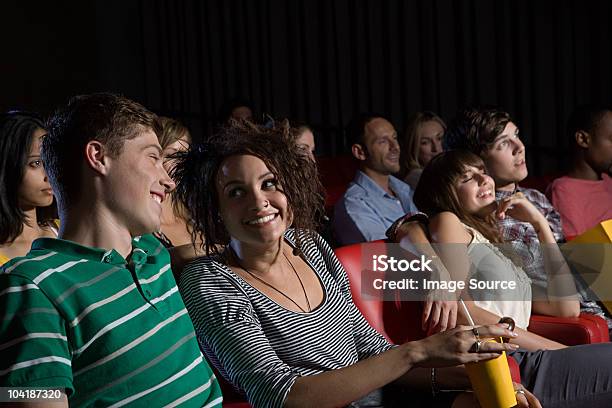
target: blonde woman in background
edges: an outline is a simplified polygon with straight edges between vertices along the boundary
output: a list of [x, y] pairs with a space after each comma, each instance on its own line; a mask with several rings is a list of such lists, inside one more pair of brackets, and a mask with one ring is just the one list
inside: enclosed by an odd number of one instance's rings
[[302, 149], [313, 162], [316, 162], [315, 157], [315, 140], [314, 135], [312, 130], [309, 126], [301, 124], [297, 128], [297, 137], [296, 142], [298, 146]]
[[[168, 248], [173, 248], [183, 246], [191, 243], [191, 238], [189, 230], [187, 217], [185, 216], [186, 212], [180, 203], [176, 202], [170, 193], [170, 199], [162, 201], [161, 229], [155, 236]], [[163, 150], [164, 166], [169, 175], [174, 167], [174, 160], [171, 158], [174, 154], [188, 150], [192, 140], [189, 130], [177, 120], [165, 117], [159, 117], [162, 128], [162, 133], [158, 136], [159, 142]]]
[[401, 169], [398, 177], [410, 185], [413, 191], [417, 185], [424, 166], [434, 157], [443, 151], [442, 142], [446, 126], [443, 120], [436, 113], [429, 111], [418, 112], [411, 116], [403, 136], [400, 142], [401, 146]]

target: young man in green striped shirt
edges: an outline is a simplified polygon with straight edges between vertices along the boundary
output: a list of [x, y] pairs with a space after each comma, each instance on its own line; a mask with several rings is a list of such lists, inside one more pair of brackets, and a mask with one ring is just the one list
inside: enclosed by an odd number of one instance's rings
[[157, 140], [159, 126], [156, 116], [137, 103], [112, 94], [92, 94], [73, 98], [52, 117], [42, 148], [43, 160], [56, 195], [61, 220], [60, 239], [36, 239], [28, 256], [11, 260], [0, 271], [0, 310], [4, 311], [0, 331], [0, 385], [7, 387], [43, 387], [66, 390], [62, 405], [87, 406], [220, 406], [222, 399], [218, 383], [200, 352], [193, 328], [172, 276], [168, 251], [150, 234], [160, 228], [161, 203], [175, 186], [162, 165], [161, 148]]

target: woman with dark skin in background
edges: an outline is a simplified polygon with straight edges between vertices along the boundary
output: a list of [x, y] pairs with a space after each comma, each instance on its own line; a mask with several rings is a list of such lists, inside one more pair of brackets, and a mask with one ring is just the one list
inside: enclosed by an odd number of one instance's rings
[[32, 242], [39, 237], [57, 237], [57, 227], [52, 218], [41, 215], [41, 208], [50, 206], [53, 202], [53, 193], [43, 166], [40, 155], [41, 140], [46, 133], [41, 119], [36, 115], [24, 112], [11, 112], [0, 115], [0, 265], [13, 258], [25, 255], [30, 249]]

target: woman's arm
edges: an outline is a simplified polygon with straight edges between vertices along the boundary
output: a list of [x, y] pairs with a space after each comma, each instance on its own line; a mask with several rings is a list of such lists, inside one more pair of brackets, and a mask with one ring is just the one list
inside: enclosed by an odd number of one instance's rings
[[577, 292], [573, 276], [557, 244], [549, 224], [544, 215], [521, 193], [516, 194], [501, 201], [496, 212], [498, 217], [503, 219], [507, 215], [522, 221], [529, 222], [534, 228], [538, 236], [544, 258], [544, 265], [548, 278], [547, 299], [535, 299], [532, 304], [532, 311], [541, 314], [563, 317], [577, 317], [580, 313], [580, 305], [576, 296]]
[[[515, 328], [515, 330], [519, 335], [516, 339], [512, 339], [512, 342], [517, 344], [523, 349], [531, 351], [535, 351], [543, 349], [552, 350], [568, 347], [567, 346], [549, 339], [519, 328]], [[472, 301], [464, 301], [473, 319], [480, 324], [492, 324], [498, 322], [501, 317], [478, 306]], [[458, 322], [465, 325], [468, 321], [464, 311], [460, 309], [458, 315]]]
[[[431, 334], [436, 332], [454, 328], [456, 326], [457, 310], [457, 299], [460, 295], [460, 293], [449, 294], [446, 290], [444, 294], [437, 291], [431, 291], [424, 302], [422, 318], [422, 329], [427, 333]], [[400, 226], [394, 235], [395, 238], [402, 248], [412, 253], [423, 254], [429, 259], [431, 259], [435, 270], [438, 274], [431, 279], [440, 280], [451, 280], [450, 275], [441, 261], [440, 261], [427, 236], [425, 228], [419, 221], [411, 221]]]
[[[430, 232], [434, 241], [440, 244], [444, 244], [437, 247], [443, 263], [447, 265], [454, 265], [448, 270], [453, 275], [457, 270], [464, 280], [467, 273], [464, 271], [469, 270], [469, 257], [466, 244], [470, 242], [471, 236], [461, 224], [457, 216], [449, 212], [443, 212], [432, 218], [430, 225]], [[529, 350], [548, 349], [555, 349], [565, 347], [561, 344], [521, 329], [515, 329], [520, 335], [516, 342], [522, 347]], [[485, 310], [477, 306], [471, 301], [466, 301], [466, 304], [473, 319], [480, 324], [493, 324], [498, 322], [501, 317]], [[465, 324], [469, 321], [463, 311], [459, 310], [458, 317], [460, 323]], [[464, 299], [468, 299], [468, 293], [463, 294]]]
[[[462, 326], [451, 330], [433, 335], [421, 340], [407, 343], [347, 367], [315, 375], [298, 377], [291, 388], [284, 405], [286, 407], [313, 406], [313, 395], [317, 396], [316, 403], [317, 407], [331, 407], [344, 406], [393, 381], [413, 387], [428, 387], [430, 371], [421, 367], [448, 367], [475, 361], [481, 361], [497, 357], [502, 350], [510, 351], [515, 350], [517, 346], [510, 344], [503, 344], [487, 342], [482, 345], [479, 354], [471, 352], [476, 339], [470, 328]], [[439, 370], [438, 381], [441, 387], [458, 388], [467, 388], [469, 383], [461, 368], [452, 367]], [[478, 327], [482, 338], [505, 336], [515, 337], [514, 333], [499, 325]]]

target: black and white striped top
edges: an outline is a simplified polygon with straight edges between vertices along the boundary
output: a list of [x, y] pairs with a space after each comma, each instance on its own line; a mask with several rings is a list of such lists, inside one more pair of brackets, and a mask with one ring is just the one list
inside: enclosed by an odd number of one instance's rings
[[[323, 285], [324, 299], [321, 305], [309, 313], [299, 313], [285, 309], [255, 289], [217, 258], [201, 258], [187, 265], [181, 277], [180, 287], [186, 306], [194, 324], [200, 345], [209, 359], [226, 378], [246, 393], [249, 402], [256, 407], [281, 407], [291, 387], [298, 376], [311, 375], [348, 366], [360, 360], [380, 353], [393, 347], [369, 325], [353, 303], [346, 273], [328, 244], [318, 235], [302, 234], [302, 247], [305, 260], [318, 275]], [[294, 230], [288, 230], [284, 237], [293, 247], [295, 234]]]

